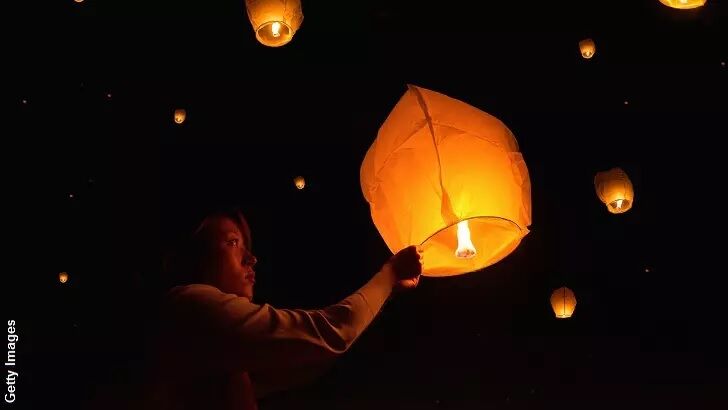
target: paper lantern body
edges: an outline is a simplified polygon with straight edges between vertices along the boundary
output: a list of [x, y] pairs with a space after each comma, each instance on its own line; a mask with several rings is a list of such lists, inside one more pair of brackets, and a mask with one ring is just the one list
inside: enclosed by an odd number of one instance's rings
[[660, 0], [661, 3], [669, 7], [680, 9], [690, 9], [699, 7], [703, 6], [706, 2], [706, 0]]
[[[475, 271], [496, 263], [512, 252], [527, 233], [531, 220], [530, 180], [527, 168], [514, 136], [506, 126], [496, 118], [465, 103], [421, 87], [409, 86], [380, 129], [362, 164], [360, 176], [363, 193], [370, 206], [373, 221], [391, 251], [396, 252], [410, 245], [421, 245], [424, 252], [424, 276], [450, 276]], [[456, 256], [460, 221], [466, 221], [476, 253], [461, 257]]]
[[267, 46], [274, 47], [282, 46], [291, 41], [295, 33], [299, 28], [303, 20], [303, 14], [300, 0], [246, 0], [245, 2], [248, 16], [259, 42]]
[[66, 272], [62, 272], [60, 273], [59, 274], [59, 282], [63, 284], [64, 284], [68, 281], [69, 277], [68, 273]]
[[174, 122], [177, 124], [182, 124], [186, 119], [186, 110], [184, 109], [176, 109], [174, 113]]
[[595, 48], [595, 44], [593, 40], [589, 38], [590, 39], [585, 39], [579, 42], [579, 46], [580, 52], [583, 58], [588, 59], [592, 58], [594, 55], [596, 50]]
[[596, 191], [599, 198], [607, 207], [610, 212], [616, 214], [623, 213], [631, 209], [634, 199], [634, 192], [632, 184], [627, 175], [621, 168], [614, 168], [607, 171], [599, 172], [596, 175], [594, 181]]
[[301, 190], [302, 189], [305, 187], [305, 179], [301, 176], [296, 176], [298, 177], [294, 178], [294, 183], [297, 189]]
[[571, 317], [575, 309], [577, 301], [572, 290], [566, 287], [562, 287], [553, 292], [550, 299], [551, 305], [557, 318], [563, 319]]

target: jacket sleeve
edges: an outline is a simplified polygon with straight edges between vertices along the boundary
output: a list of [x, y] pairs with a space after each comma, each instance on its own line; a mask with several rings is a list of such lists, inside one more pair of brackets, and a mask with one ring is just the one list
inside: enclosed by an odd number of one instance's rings
[[258, 372], [268, 375], [295, 369], [318, 368], [330, 359], [346, 351], [370, 324], [392, 292], [396, 276], [386, 267], [357, 291], [340, 302], [319, 310], [300, 310], [278, 309], [266, 304], [258, 305], [246, 298], [224, 293], [215, 287], [204, 285], [193, 285], [177, 288], [171, 292], [171, 304], [182, 321], [183, 326], [194, 326], [198, 335], [205, 335], [192, 345], [197, 347], [207, 366], [233, 371], [246, 371], [254, 374]]

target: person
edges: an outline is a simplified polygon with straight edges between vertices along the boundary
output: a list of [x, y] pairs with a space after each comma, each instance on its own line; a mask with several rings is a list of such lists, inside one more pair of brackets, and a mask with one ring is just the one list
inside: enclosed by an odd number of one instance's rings
[[302, 383], [309, 382], [334, 359], [348, 350], [370, 324], [390, 296], [395, 292], [416, 287], [422, 271], [422, 254], [418, 247], [410, 246], [394, 254], [371, 279], [353, 294], [336, 304], [317, 310], [279, 309], [267, 304], [257, 304], [253, 301], [256, 259], [251, 250], [251, 233], [244, 216], [238, 211], [220, 211], [207, 215], [186, 242], [167, 263], [167, 268], [182, 284], [174, 287], [166, 294], [160, 310], [160, 334], [154, 356], [156, 364], [144, 395], [144, 408], [155, 409], [257, 410], [256, 397]]

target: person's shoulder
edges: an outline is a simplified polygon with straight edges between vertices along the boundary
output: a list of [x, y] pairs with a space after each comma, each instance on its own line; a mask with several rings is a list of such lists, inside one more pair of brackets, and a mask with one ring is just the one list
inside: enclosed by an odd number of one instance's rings
[[170, 289], [167, 293], [167, 297], [175, 297], [192, 295], [213, 294], [224, 294], [221, 290], [214, 286], [206, 284], [189, 284], [187, 285], [182, 285], [176, 286]]
[[190, 285], [176, 286], [168, 291], [165, 298], [163, 311], [174, 317], [184, 317], [186, 321], [196, 317], [203, 322], [217, 320], [222, 317], [237, 316], [254, 312], [260, 308], [248, 299], [234, 294], [226, 293], [216, 287], [205, 284], [188, 284]]
[[169, 290], [165, 296], [165, 300], [168, 302], [177, 303], [187, 301], [209, 301], [232, 298], [236, 296], [225, 293], [216, 287], [205, 284], [189, 284], [185, 285], [177, 286]]

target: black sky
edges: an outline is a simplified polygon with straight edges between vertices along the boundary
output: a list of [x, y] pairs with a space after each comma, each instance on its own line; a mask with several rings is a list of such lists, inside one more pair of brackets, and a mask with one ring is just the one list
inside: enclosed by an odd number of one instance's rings
[[[261, 409], [308, 408], [454, 409], [633, 405], [726, 408], [726, 373], [723, 230], [725, 163], [722, 146], [727, 133], [728, 21], [721, 0], [687, 13], [666, 8], [656, 0], [641, 1], [479, 5], [453, 0], [430, 6], [414, 1], [304, 2], [304, 23], [290, 44], [275, 50], [257, 44], [241, 1], [140, 3], [67, 0], [52, 6], [35, 2], [24, 3], [10, 25], [3, 98], [8, 104], [4, 144], [9, 226], [21, 229], [11, 242], [11, 254], [24, 257], [3, 272], [4, 309], [22, 332], [23, 403], [31, 408], [76, 408], [102, 386], [121, 386], [133, 379], [142, 349], [145, 318], [159, 289], [159, 251], [183, 221], [213, 203], [236, 202], [248, 213], [258, 256], [259, 299], [283, 307], [317, 307], [339, 300], [365, 282], [390, 255], [372, 222], [359, 187], [358, 168], [380, 125], [410, 82], [462, 100], [502, 119], [516, 135], [531, 175], [534, 214], [530, 233], [514, 253], [493, 267], [460, 277], [424, 280], [418, 290], [392, 301], [355, 347], [316, 385], [262, 401]], [[623, 167], [635, 184], [635, 207], [624, 215], [610, 215], [594, 194], [593, 174], [615, 166]], [[578, 303], [573, 319], [556, 321], [547, 301], [552, 290], [565, 284], [575, 291]], [[586, 36], [595, 39], [597, 52], [591, 61], [580, 58], [577, 43]], [[176, 127], [171, 115], [178, 106], [187, 109], [187, 123]], [[55, 278], [60, 270], [69, 272], [71, 281], [62, 287]], [[292, 177], [305, 175], [307, 188], [295, 190]]]

